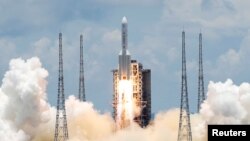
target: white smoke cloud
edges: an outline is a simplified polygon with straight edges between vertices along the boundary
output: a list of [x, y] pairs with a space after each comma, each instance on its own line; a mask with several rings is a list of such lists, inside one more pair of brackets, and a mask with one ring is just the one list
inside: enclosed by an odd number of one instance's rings
[[[4, 76], [0, 90], [0, 97], [1, 101], [0, 106], [0, 135], [1, 141], [5, 141], [9, 140], [16, 141], [42, 141], [46, 140], [48, 141], [53, 140], [54, 136], [55, 117], [56, 113], [55, 107], [51, 107], [47, 100], [46, 87], [47, 83], [46, 79], [49, 73], [42, 67], [41, 61], [35, 57], [26, 61], [20, 58], [11, 60], [9, 65], [9, 69]], [[70, 134], [73, 140], [95, 140], [113, 132], [113, 121], [110, 114], [101, 114], [93, 109], [93, 104], [80, 102], [71, 95], [66, 101], [66, 105], [68, 120], [69, 136]]]
[[208, 96], [206, 100], [202, 105], [201, 114], [207, 121], [209, 123], [233, 124], [250, 123], [249, 112], [249, 104], [248, 104], [250, 100], [250, 84], [248, 83], [243, 83], [239, 86], [235, 85], [232, 80], [228, 79], [225, 83], [219, 82], [218, 83], [210, 82], [208, 88]]
[[[54, 139], [55, 117], [56, 113], [55, 107], [53, 107], [47, 102], [46, 89], [48, 72], [43, 68], [38, 58], [35, 57], [27, 60], [17, 59], [10, 60], [9, 69], [4, 76], [0, 90], [0, 97], [1, 101], [0, 106], [0, 137], [1, 141], [45, 141], [43, 140], [51, 141]], [[144, 129], [140, 128], [137, 124], [133, 124], [124, 130], [114, 131], [115, 124], [110, 113], [101, 114], [99, 111], [95, 110], [93, 104], [89, 102], [81, 102], [71, 95], [66, 101], [66, 106], [70, 141], [78, 141], [82, 140], [89, 141], [136, 141], [140, 140], [147, 141], [163, 141], [167, 140], [172, 141], [176, 141], [178, 132], [179, 109], [172, 109], [165, 112], [158, 113], [155, 118], [148, 127]], [[205, 100], [199, 113], [191, 115], [193, 141], [206, 141], [206, 125], [212, 123], [229, 124], [243, 124], [250, 123], [250, 83], [244, 83], [239, 86], [235, 85], [232, 80], [228, 80], [224, 83], [220, 82], [210, 82], [208, 88], [207, 99]]]
[[71, 96], [66, 100], [66, 104], [68, 119], [69, 136], [71, 136], [73, 140], [87, 140], [91, 141], [99, 139], [104, 137], [112, 133], [114, 128], [114, 123], [112, 118], [110, 114], [109, 113], [101, 114], [98, 111], [94, 110], [93, 104], [88, 102], [81, 102], [74, 97], [75, 96]]
[[15, 125], [14, 125], [10, 122], [9, 121], [0, 119], [0, 134], [1, 140], [5, 141], [9, 140], [16, 141], [25, 141], [29, 140], [29, 136], [25, 134], [23, 130], [16, 129]]
[[0, 109], [0, 122], [3, 123], [0, 127], [0, 136], [2, 140], [26, 141], [30, 139], [32, 134], [32, 129], [34, 129], [39, 123], [47, 120], [44, 115], [50, 106], [45, 102], [46, 98], [46, 92], [45, 94], [46, 86], [46, 82], [44, 78], [47, 77], [48, 74], [46, 70], [41, 68], [41, 64], [38, 58], [32, 58], [26, 61], [19, 59], [13, 59], [10, 63], [9, 71], [5, 74], [0, 90], [0, 96], [1, 100]]

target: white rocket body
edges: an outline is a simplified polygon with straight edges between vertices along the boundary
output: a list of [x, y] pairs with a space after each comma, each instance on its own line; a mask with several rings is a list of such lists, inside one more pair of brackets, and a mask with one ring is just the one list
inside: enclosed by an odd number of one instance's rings
[[119, 70], [118, 68], [119, 74], [119, 79], [122, 80], [129, 80], [130, 78], [130, 68], [131, 58], [127, 48], [127, 40], [128, 42], [127, 36], [128, 38], [127, 29], [127, 21], [126, 17], [123, 17], [122, 22], [122, 36], [121, 34], [122, 40], [122, 49], [119, 55]]

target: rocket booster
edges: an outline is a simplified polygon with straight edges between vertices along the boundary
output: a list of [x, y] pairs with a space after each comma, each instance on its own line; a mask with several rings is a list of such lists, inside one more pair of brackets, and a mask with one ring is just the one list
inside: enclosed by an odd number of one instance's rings
[[122, 42], [122, 49], [119, 55], [119, 79], [122, 80], [129, 80], [130, 78], [130, 68], [131, 58], [127, 48], [127, 40], [128, 42], [127, 36], [128, 38], [127, 31], [127, 21], [126, 17], [123, 17], [122, 22], [122, 30], [121, 28], [122, 32], [121, 34]]

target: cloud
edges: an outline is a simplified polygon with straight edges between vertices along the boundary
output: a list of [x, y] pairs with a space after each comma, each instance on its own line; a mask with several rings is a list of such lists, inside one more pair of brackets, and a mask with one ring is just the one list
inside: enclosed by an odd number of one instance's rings
[[34, 50], [35, 53], [38, 54], [43, 54], [45, 49], [50, 47], [51, 43], [50, 39], [46, 38], [47, 37], [42, 37], [42, 38], [35, 42], [33, 46], [34, 46], [35, 49]]
[[[164, 17], [172, 20], [168, 22], [172, 22], [182, 24], [186, 23], [189, 24], [191, 23], [195, 25], [201, 25], [207, 28], [230, 28], [237, 27], [239, 24], [234, 20], [239, 19], [244, 19], [244, 22], [249, 22], [248, 18], [245, 19], [246, 15], [244, 13], [249, 10], [242, 4], [245, 4], [249, 2], [246, 0], [244, 0], [239, 3], [238, 2], [222, 0], [193, 0], [186, 2], [188, 1], [176, 0], [166, 0], [165, 2], [165, 6], [166, 6], [163, 14], [163, 18]], [[247, 25], [242, 24], [240, 25], [245, 26]]]
[[[1, 22], [0, 26], [3, 27], [7, 27], [2, 31], [4, 31], [8, 33], [15, 31], [19, 31], [24, 32], [23, 28], [24, 29], [28, 30], [33, 28], [34, 27], [43, 27], [52, 23], [55, 21], [53, 9], [52, 7], [55, 6], [53, 3], [49, 5], [48, 1], [35, 1], [25, 0], [21, 2], [17, 0], [11, 1], [4, 0], [0, 2], [0, 9], [1, 17]], [[19, 23], [17, 24], [12, 24], [14, 23]], [[11, 28], [14, 26], [13, 30]], [[8, 8], [11, 7], [13, 8]]]
[[201, 29], [206, 34], [206, 38], [213, 41], [216, 39], [222, 39], [226, 36], [240, 36], [244, 32], [245, 28], [249, 28], [250, 18], [246, 14], [250, 12], [248, 7], [246, 5], [250, 4], [248, 0], [243, 0], [239, 2], [234, 1], [220, 0], [193, 0], [189, 1], [175, 0], [165, 0], [164, 3], [163, 13], [161, 19], [162, 22], [165, 27], [169, 26], [171, 30], [177, 30], [183, 27], [192, 33], [197, 33]]
[[0, 60], [2, 63], [0, 64], [7, 64], [9, 60], [15, 56], [16, 56], [17, 53], [16, 48], [16, 44], [14, 43], [13, 42], [11, 39], [7, 38], [0, 38], [0, 47], [1, 53]]
[[[249, 44], [250, 42], [250, 35], [248, 31], [245, 36], [242, 40], [241, 44], [238, 49], [229, 48], [226, 52], [220, 55], [216, 61], [212, 66], [210, 65], [207, 67], [209, 71], [207, 71], [210, 77], [215, 78], [217, 77], [221, 79], [224, 79], [228, 77], [237, 78], [239, 78], [247, 74], [248, 66], [250, 65], [248, 59], [248, 55], [250, 52]], [[221, 72], [224, 72], [222, 76], [221, 73]]]
[[138, 1], [130, 0], [125, 1], [121, 0], [94, 0], [97, 2], [103, 4], [118, 5], [124, 5], [122, 6], [127, 5], [138, 5], [142, 6], [140, 5], [146, 6], [150, 6], [158, 4], [163, 0], [136, 0]]
[[121, 34], [120, 30], [117, 29], [109, 32], [104, 33], [103, 37], [102, 38], [103, 43], [104, 42], [111, 43], [112, 45], [112, 42], [120, 42], [121, 40]]

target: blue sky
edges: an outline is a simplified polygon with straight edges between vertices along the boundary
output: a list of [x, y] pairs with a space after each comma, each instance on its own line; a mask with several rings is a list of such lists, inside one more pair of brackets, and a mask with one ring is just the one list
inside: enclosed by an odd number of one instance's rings
[[188, 84], [189, 99], [191, 111], [195, 113], [197, 104], [198, 44], [198, 34], [201, 30], [203, 34], [204, 68], [204, 73], [206, 88], [209, 81], [224, 81], [229, 77], [237, 84], [244, 82], [249, 82], [249, 74], [250, 64], [248, 56], [250, 52], [250, 35], [249, 31], [250, 23], [249, 10], [250, 2], [247, 0], [236, 1], [230, 0], [192, 0], [188, 1], [182, 0], [129, 0], [125, 1], [121, 0], [76, 0], [72, 1], [62, 0], [11, 0], [0, 0], [0, 75], [2, 79], [7, 69], [10, 58], [22, 58], [26, 59], [35, 56], [39, 57], [43, 65], [49, 72], [47, 93], [49, 102], [55, 106], [57, 93], [58, 41], [58, 33], [62, 31], [63, 35], [65, 89], [65, 95], [78, 95], [79, 56], [79, 35], [84, 34], [84, 49], [86, 96], [87, 100], [92, 101], [97, 109], [101, 111], [112, 111], [111, 107], [112, 99], [112, 75], [111, 70], [117, 67], [118, 58], [118, 54], [121, 48], [120, 37], [121, 20], [123, 16], [127, 16], [129, 33], [128, 38], [128, 47], [133, 59], [135, 59], [144, 64], [144, 68], [148, 68], [152, 69], [152, 104], [153, 112], [164, 111], [172, 108], [179, 107], [180, 100], [181, 43], [181, 32], [184, 28], [186, 32], [186, 41]]

